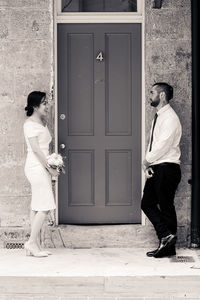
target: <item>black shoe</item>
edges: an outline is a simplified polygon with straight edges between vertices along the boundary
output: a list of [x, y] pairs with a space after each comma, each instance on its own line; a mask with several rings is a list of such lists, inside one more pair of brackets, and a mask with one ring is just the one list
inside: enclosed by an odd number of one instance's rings
[[[166, 237], [162, 238], [161, 241], [159, 248], [157, 250], [153, 255], [153, 257], [157, 258], [162, 257], [164, 257], [176, 255], [175, 246], [175, 245], [177, 238], [175, 235], [171, 234]], [[174, 249], [173, 247], [174, 245]]]
[[146, 255], [149, 257], [153, 257], [156, 253], [158, 251], [159, 247], [158, 248], [152, 251], [147, 252]]
[[172, 248], [163, 249], [162, 251], [157, 251], [159, 252], [155, 253], [153, 257], [158, 258], [169, 257], [174, 256], [176, 255], [176, 251], [174, 246], [174, 249]]
[[[176, 255], [176, 252], [175, 245], [173, 245], [169, 247], [165, 253], [166, 254], [168, 255], [166, 256], [171, 256]], [[149, 257], [155, 257], [153, 256], [157, 253], [155, 252], [158, 252], [159, 246], [158, 248], [152, 251], [147, 252], [146, 255]]]

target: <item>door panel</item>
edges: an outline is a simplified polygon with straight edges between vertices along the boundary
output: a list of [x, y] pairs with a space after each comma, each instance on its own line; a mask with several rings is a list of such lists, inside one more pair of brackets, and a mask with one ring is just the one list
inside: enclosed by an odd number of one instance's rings
[[131, 135], [131, 68], [131, 34], [121, 34], [115, 33], [113, 34], [106, 34], [106, 51], [107, 59], [105, 80], [106, 86], [106, 135]]
[[[67, 146], [61, 153], [67, 157], [66, 172], [59, 177], [59, 223], [87, 224], [92, 223], [140, 223], [141, 219], [140, 205], [141, 193], [141, 28], [140, 24], [58, 24], [58, 113], [67, 115], [65, 120], [58, 118], [59, 144], [63, 143]], [[103, 60], [96, 59], [101, 52]]]
[[132, 202], [132, 155], [131, 157], [132, 151], [130, 150], [107, 150], [106, 153], [106, 205], [119, 205], [121, 206], [128, 205], [130, 206]]
[[69, 150], [69, 162], [68, 166], [69, 186], [69, 206], [80, 205], [94, 205], [94, 150]]
[[69, 124], [68, 125], [69, 135], [93, 135], [93, 99], [94, 101], [93, 92], [93, 78], [94, 80], [93, 71], [94, 68], [93, 63], [93, 34], [68, 34], [68, 64], [69, 62], [68, 71], [68, 77], [67, 75], [68, 83], [68, 120]]

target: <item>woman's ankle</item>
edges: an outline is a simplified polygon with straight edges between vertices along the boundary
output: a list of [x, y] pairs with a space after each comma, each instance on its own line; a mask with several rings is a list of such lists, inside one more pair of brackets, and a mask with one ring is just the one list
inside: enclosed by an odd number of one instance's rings
[[28, 242], [30, 246], [37, 246], [37, 241], [30, 239], [29, 238]]

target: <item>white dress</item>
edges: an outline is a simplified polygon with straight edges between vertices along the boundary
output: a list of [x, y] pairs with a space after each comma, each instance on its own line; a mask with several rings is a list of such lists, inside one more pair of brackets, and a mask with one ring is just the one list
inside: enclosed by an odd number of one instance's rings
[[24, 170], [27, 178], [31, 185], [32, 196], [31, 203], [31, 209], [34, 211], [46, 211], [56, 209], [52, 187], [51, 175], [41, 163], [37, 157], [32, 150], [31, 146], [29, 142], [28, 138], [33, 137], [37, 137], [40, 148], [43, 153], [47, 156], [49, 155], [49, 144], [52, 139], [49, 131], [47, 126], [44, 126], [34, 121], [27, 119], [24, 124], [24, 134], [27, 146], [27, 156]]

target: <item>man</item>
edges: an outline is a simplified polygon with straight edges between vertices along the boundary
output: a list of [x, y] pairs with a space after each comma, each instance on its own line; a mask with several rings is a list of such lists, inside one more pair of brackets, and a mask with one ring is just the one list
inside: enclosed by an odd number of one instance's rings
[[175, 244], [176, 244], [177, 220], [174, 204], [174, 200], [175, 192], [181, 179], [180, 160], [180, 149], [179, 145], [182, 133], [181, 125], [177, 115], [168, 102], [173, 98], [173, 88], [165, 82], [159, 82], [154, 84], [150, 92], [150, 96], [151, 106], [155, 107], [157, 112], [152, 123], [150, 138], [145, 160], [143, 162], [143, 168], [147, 179], [145, 184], [141, 207], [142, 209], [153, 225], [155, 229], [160, 242], [158, 248], [153, 251], [147, 252], [147, 256], [162, 257], [176, 255]]

